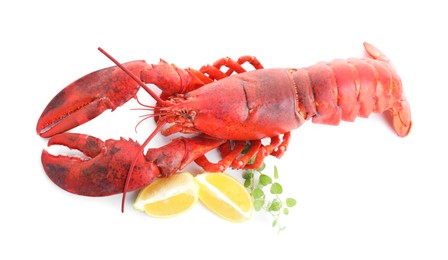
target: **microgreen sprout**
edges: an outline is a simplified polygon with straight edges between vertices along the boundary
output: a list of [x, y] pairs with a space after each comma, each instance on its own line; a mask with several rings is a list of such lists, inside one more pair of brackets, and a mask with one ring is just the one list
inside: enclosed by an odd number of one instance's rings
[[[279, 232], [285, 229], [285, 226], [280, 225], [279, 220], [281, 215], [288, 215], [290, 208], [296, 206], [296, 200], [292, 198], [287, 198], [284, 202], [280, 196], [283, 192], [283, 189], [281, 185], [278, 181], [279, 177], [277, 166], [274, 166], [274, 180], [268, 175], [262, 172], [265, 167], [265, 163], [261, 168], [254, 170], [246, 170], [243, 175], [244, 181], [244, 185], [248, 190], [252, 197], [254, 205], [254, 210], [259, 211], [264, 210], [273, 216], [274, 219], [272, 223], [273, 227], [278, 229]], [[270, 195], [265, 191], [269, 190]]]

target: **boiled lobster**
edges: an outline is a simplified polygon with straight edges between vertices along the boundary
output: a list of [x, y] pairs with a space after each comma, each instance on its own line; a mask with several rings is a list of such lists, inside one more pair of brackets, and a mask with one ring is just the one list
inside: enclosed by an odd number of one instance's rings
[[[404, 95], [400, 78], [386, 56], [371, 44], [363, 43], [368, 57], [360, 59], [336, 60], [328, 63], [322, 62], [306, 68], [297, 69], [291, 68], [265, 69], [255, 57], [245, 55], [236, 61], [229, 58], [220, 59], [212, 65], [203, 66], [200, 70], [181, 69], [162, 60], [156, 65], [150, 65], [143, 61], [134, 61], [121, 64], [101, 49], [117, 66], [96, 71], [76, 80], [57, 94], [44, 110], [37, 124], [37, 133], [43, 137], [51, 137], [49, 145], [58, 144], [82, 151], [89, 159], [50, 154], [44, 150], [42, 154], [43, 167], [51, 180], [63, 189], [76, 194], [91, 196], [102, 196], [140, 189], [158, 177], [167, 177], [194, 161], [208, 171], [223, 171], [227, 168], [259, 168], [266, 156], [271, 155], [279, 157], [286, 151], [290, 138], [290, 132], [310, 118], [315, 123], [337, 125], [341, 120], [354, 121], [357, 116], [367, 117], [372, 113], [388, 113], [393, 128], [400, 137], [407, 136], [411, 128], [411, 118], [409, 105]], [[107, 109], [115, 109], [135, 96], [141, 86], [157, 101], [154, 106], [142, 105], [153, 111], [150, 117], [156, 118], [157, 128], [142, 145], [132, 140], [108, 140], [104, 142], [92, 136], [64, 132], [94, 118]], [[168, 136], [175, 133], [197, 134], [191, 138], [180, 137], [159, 148], [149, 148], [145, 156], [143, 149], [158, 132]], [[204, 155], [217, 147], [222, 155], [220, 162], [212, 163]], [[154, 84], [163, 91], [160, 96], [155, 94], [145, 84]], [[246, 72], [243, 65], [248, 62], [255, 70]], [[271, 139], [263, 143], [261, 139]]]

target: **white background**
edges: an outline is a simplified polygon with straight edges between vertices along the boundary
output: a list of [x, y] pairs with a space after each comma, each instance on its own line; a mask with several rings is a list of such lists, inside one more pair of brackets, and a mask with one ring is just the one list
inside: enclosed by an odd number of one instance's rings
[[[0, 5], [1, 120], [2, 124], [1, 211], [0, 232], [2, 240], [0, 259], [11, 259], [43, 257], [47, 259], [158, 259], [162, 258], [203, 259], [256, 258], [302, 259], [448, 259], [448, 182], [446, 120], [448, 86], [447, 81], [447, 9], [434, 1], [424, 1], [418, 4], [407, 1], [283, 1], [156, 1], [75, 1], [41, 1], [3, 1]], [[398, 138], [381, 116], [375, 115], [368, 119], [358, 118], [355, 123], [343, 123], [337, 127], [307, 123], [293, 132], [290, 148], [281, 160], [269, 158], [267, 173], [271, 173], [274, 164], [278, 166], [285, 194], [297, 199], [298, 204], [282, 222], [288, 228], [278, 235], [270, 226], [272, 219], [266, 214], [255, 214], [252, 220], [241, 224], [233, 224], [219, 218], [199, 204], [190, 212], [172, 219], [154, 219], [132, 209], [135, 193], [129, 194], [124, 215], [120, 211], [121, 195], [102, 198], [92, 198], [73, 195], [60, 189], [47, 178], [40, 163], [40, 155], [47, 142], [35, 133], [35, 124], [46, 105], [65, 85], [90, 72], [112, 64], [96, 50], [100, 45], [122, 62], [138, 59], [156, 63], [160, 57], [179, 66], [198, 68], [226, 55], [235, 58], [247, 54], [256, 55], [265, 67], [301, 67], [336, 58], [363, 57], [362, 41], [372, 42], [393, 61], [402, 78], [407, 97], [411, 105], [414, 126], [407, 138]], [[88, 124], [73, 130], [105, 138], [132, 137], [142, 142], [155, 125], [148, 121], [135, 134], [134, 127], [141, 113], [128, 110], [137, 106], [134, 101], [113, 113], [107, 112]], [[150, 146], [156, 147], [170, 140], [159, 135]], [[199, 168], [193, 164], [189, 169], [197, 174]], [[151, 103], [144, 92], [139, 95]]]

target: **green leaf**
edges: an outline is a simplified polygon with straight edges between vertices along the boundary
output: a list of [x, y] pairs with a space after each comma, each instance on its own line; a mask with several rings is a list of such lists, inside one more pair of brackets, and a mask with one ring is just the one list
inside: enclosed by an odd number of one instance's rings
[[282, 208], [282, 204], [281, 201], [277, 200], [279, 199], [274, 199], [270, 206], [269, 205], [269, 210], [272, 211], [278, 211]]
[[251, 183], [251, 179], [246, 179], [244, 182], [244, 187], [246, 188], [250, 187]]
[[254, 174], [253, 172], [249, 171], [248, 171], [244, 173], [242, 177], [244, 178], [242, 179], [246, 179], [245, 180], [253, 178]]
[[254, 203], [254, 208], [256, 211], [260, 211], [265, 203], [265, 200], [259, 199], [257, 200], [255, 200]]
[[254, 156], [249, 160], [247, 164], [253, 164], [255, 160], [256, 156], [256, 154], [254, 154]]
[[288, 207], [292, 207], [296, 205], [296, 200], [292, 198], [287, 198], [286, 200], [286, 204]]
[[259, 184], [262, 184], [260, 185], [266, 186], [272, 183], [272, 181], [271, 177], [267, 176], [269, 175], [261, 174], [259, 178]]
[[263, 198], [265, 195], [263, 191], [264, 190], [259, 189], [261, 188], [256, 188], [255, 190], [254, 188], [253, 195], [254, 199], [256, 199]]
[[244, 148], [241, 153], [241, 154], [245, 154], [250, 150], [251, 146], [251, 144], [250, 143], [246, 143], [245, 147]]
[[282, 191], [282, 187], [279, 183], [275, 182], [277, 183], [273, 183], [270, 189], [271, 194], [281, 194], [283, 190]]
[[258, 169], [256, 170], [260, 172], [264, 170], [266, 166], [267, 165], [263, 162], [262, 166]]
[[[280, 232], [286, 228], [279, 223], [280, 215], [290, 215], [290, 208], [297, 204], [296, 200], [292, 198], [288, 198], [284, 201], [279, 194], [283, 194], [283, 189], [280, 183], [276, 182], [279, 177], [278, 168], [274, 165], [274, 173], [272, 177], [261, 172], [265, 169], [266, 164], [264, 162], [259, 169], [245, 170], [242, 176], [244, 180], [244, 185], [250, 193], [253, 201], [253, 206], [256, 212], [263, 211], [270, 214], [273, 218], [272, 226]], [[246, 145], [244, 153], [246, 153], [250, 147], [250, 141]], [[269, 186], [270, 194], [263, 188]], [[269, 196], [269, 201], [265, 199], [270, 195], [274, 195], [272, 200]], [[250, 163], [253, 163], [256, 157], [256, 155], [252, 158]]]

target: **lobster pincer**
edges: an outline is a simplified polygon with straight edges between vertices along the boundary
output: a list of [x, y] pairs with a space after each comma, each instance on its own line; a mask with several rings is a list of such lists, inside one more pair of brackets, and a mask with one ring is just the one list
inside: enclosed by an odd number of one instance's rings
[[[117, 67], [110, 67], [89, 74], [75, 81], [62, 90], [54, 97], [43, 111], [36, 128], [37, 133], [43, 137], [49, 137], [68, 130], [89, 121], [108, 109], [114, 110], [135, 96], [139, 88], [137, 84]], [[135, 61], [124, 64], [130, 71], [137, 73], [143, 69], [147, 64], [143, 61]]]
[[[104, 141], [89, 135], [70, 133], [63, 133], [50, 138], [48, 145], [62, 145], [82, 152], [86, 158], [75, 156], [53, 155], [44, 149], [42, 153], [42, 162], [45, 172], [52, 181], [64, 190], [80, 195], [91, 196], [105, 196], [141, 189], [159, 177], [168, 177], [209, 151], [224, 143], [224, 140], [213, 139], [203, 136], [191, 138], [178, 138], [166, 145], [159, 148], [150, 148], [145, 156], [142, 151], [142, 146], [135, 141], [122, 139], [117, 141], [111, 139]], [[135, 164], [132, 173], [129, 177], [129, 185], [125, 188], [130, 166], [135, 160]]]
[[[39, 135], [43, 137], [49, 137], [64, 132], [89, 121], [109, 109], [113, 110], [127, 102], [132, 98], [136, 98], [137, 93], [141, 86], [128, 73], [136, 76], [145, 83], [150, 84], [155, 84], [162, 92], [159, 98], [152, 90], [143, 85], [146, 91], [159, 103], [164, 103], [166, 107], [172, 104], [161, 99], [177, 93], [183, 93], [199, 87], [212, 81], [201, 73], [192, 69], [180, 69], [175, 66], [162, 60], [157, 64], [149, 64], [142, 60], [138, 60], [120, 64], [122, 68], [115, 66], [103, 69], [90, 73], [84, 76], [70, 84], [58, 93], [49, 103], [42, 113], [37, 124], [36, 130]], [[123, 71], [124, 67], [128, 72]]]
[[97, 138], [88, 135], [68, 133], [63, 133], [50, 138], [48, 145], [63, 145], [71, 149], [75, 149], [83, 153], [88, 158], [62, 155], [52, 155], [44, 149], [42, 153], [42, 161], [44, 169], [50, 179], [56, 184], [63, 189], [76, 194], [90, 196], [105, 196], [123, 192], [127, 173], [132, 161], [136, 159], [134, 170], [129, 182], [128, 191], [139, 189], [150, 183], [155, 178], [159, 176], [160, 172], [157, 166], [153, 163], [147, 161], [144, 155], [140, 151], [140, 144], [131, 140], [108, 140], [104, 142]]

